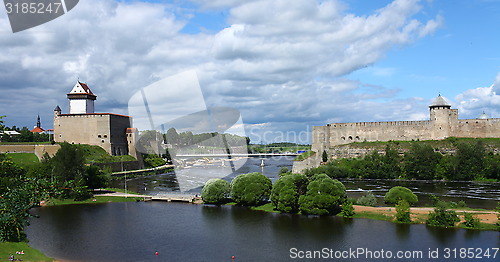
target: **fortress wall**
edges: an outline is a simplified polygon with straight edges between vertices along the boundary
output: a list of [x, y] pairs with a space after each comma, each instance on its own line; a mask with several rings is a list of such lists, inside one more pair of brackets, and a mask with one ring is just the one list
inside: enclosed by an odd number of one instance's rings
[[452, 136], [459, 137], [485, 138], [500, 137], [500, 118], [493, 118], [491, 119], [471, 119], [459, 120], [457, 126], [452, 127]]
[[102, 147], [109, 153], [111, 154], [111, 148], [109, 140], [109, 115], [83, 115], [61, 115], [57, 116], [54, 127], [54, 136], [56, 142], [63, 142], [65, 141], [69, 143], [97, 145]]
[[0, 153], [34, 153], [40, 160], [46, 151], [50, 156], [56, 155], [54, 154], [59, 150], [60, 146], [56, 144], [57, 145], [0, 145]]
[[372, 141], [405, 140], [430, 139], [432, 136], [432, 132], [433, 126], [431, 121], [393, 121], [389, 122], [369, 122], [353, 123], [333, 124], [328, 127], [329, 146], [332, 146], [351, 143], [353, 142]]
[[65, 114], [56, 116], [54, 124], [54, 136], [56, 142], [62, 142], [86, 144], [99, 146], [106, 150], [106, 152], [112, 155], [121, 155], [128, 154], [128, 145], [125, 130], [130, 127], [130, 117], [126, 116], [110, 114]]

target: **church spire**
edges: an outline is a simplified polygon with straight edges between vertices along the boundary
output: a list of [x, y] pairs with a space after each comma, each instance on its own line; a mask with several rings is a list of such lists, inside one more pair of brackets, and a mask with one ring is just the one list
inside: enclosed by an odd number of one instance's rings
[[38, 114], [36, 127], [41, 128], [40, 114], [39, 116]]

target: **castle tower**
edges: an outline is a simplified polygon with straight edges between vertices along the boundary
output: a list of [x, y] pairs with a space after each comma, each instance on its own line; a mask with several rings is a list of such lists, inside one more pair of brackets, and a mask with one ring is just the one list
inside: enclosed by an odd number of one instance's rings
[[70, 101], [70, 114], [89, 114], [94, 113], [94, 102], [97, 96], [93, 94], [89, 87], [84, 83], [77, 81], [77, 82], [71, 91], [67, 95], [67, 97]]
[[430, 120], [433, 126], [432, 139], [444, 139], [450, 136], [454, 128], [458, 122], [458, 109], [451, 109], [451, 106], [440, 94], [433, 102], [429, 107], [430, 111]]

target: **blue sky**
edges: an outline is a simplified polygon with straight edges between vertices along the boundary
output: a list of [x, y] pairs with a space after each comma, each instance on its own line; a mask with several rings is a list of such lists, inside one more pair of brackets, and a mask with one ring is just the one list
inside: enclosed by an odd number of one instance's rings
[[[87, 83], [97, 96], [96, 111], [129, 114], [128, 101], [141, 89], [155, 82], [194, 69], [207, 106], [223, 106], [239, 109], [247, 133], [255, 143], [280, 141], [309, 142], [311, 126], [335, 122], [410, 120], [424, 120], [428, 118], [428, 105], [440, 92], [459, 112], [459, 118], [474, 118], [484, 111], [491, 117], [500, 117], [500, 28], [500, 1], [490, 0], [465, 1], [423, 0], [396, 0], [392, 1], [338, 0], [241, 0], [139, 1], [85, 0], [65, 15], [43, 25], [13, 34], [5, 11], [0, 13], [0, 115], [7, 115], [6, 124], [32, 127], [36, 122], [36, 115], [41, 114], [44, 128], [51, 128], [52, 109], [58, 104], [67, 113], [68, 103], [65, 97], [78, 78]], [[176, 87], [168, 86], [158, 98], [166, 103]], [[176, 104], [169, 111], [183, 111]], [[197, 108], [201, 106], [184, 103], [186, 107]], [[183, 98], [175, 97], [174, 105]]]

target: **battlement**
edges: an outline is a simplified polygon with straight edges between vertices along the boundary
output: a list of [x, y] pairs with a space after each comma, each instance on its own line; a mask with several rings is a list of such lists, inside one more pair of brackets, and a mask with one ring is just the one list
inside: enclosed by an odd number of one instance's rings
[[333, 128], [357, 127], [365, 127], [386, 126], [415, 126], [430, 125], [432, 121], [426, 120], [422, 120], [424, 121], [396, 121], [374, 122], [361, 122], [343, 123], [339, 123], [327, 124], [326, 126]]

